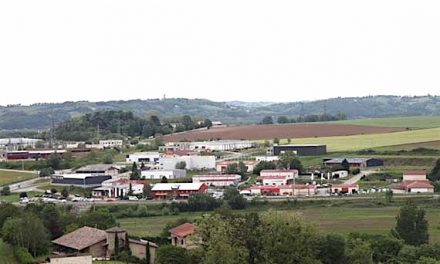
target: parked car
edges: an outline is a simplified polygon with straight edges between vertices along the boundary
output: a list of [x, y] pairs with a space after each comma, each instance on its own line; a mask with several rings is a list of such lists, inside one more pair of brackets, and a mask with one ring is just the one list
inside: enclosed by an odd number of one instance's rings
[[138, 197], [134, 196], [129, 196], [128, 199], [130, 201], [138, 201], [139, 200]]

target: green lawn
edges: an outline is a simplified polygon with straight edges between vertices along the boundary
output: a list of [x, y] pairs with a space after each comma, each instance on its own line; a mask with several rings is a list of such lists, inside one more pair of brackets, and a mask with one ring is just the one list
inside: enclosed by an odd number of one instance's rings
[[440, 116], [414, 116], [412, 117], [403, 117], [381, 118], [372, 118], [349, 120], [337, 121], [332, 123], [343, 124], [349, 124], [371, 126], [387, 127], [420, 128], [431, 128], [440, 127]]
[[0, 170], [0, 186], [8, 185], [14, 183], [15, 183], [27, 180], [34, 178], [36, 178], [38, 175], [33, 172], [15, 172]]
[[135, 218], [128, 218], [118, 219], [118, 222], [122, 225], [120, 226], [127, 230], [129, 234], [141, 237], [156, 236], [160, 235], [167, 223], [175, 221], [180, 218], [187, 218], [191, 220], [202, 214], [200, 213], [183, 213], [178, 215], [160, 216], [155, 217]]
[[13, 255], [12, 249], [9, 245], [5, 244], [1, 239], [0, 241], [0, 263], [5, 264], [17, 264], [17, 263]]
[[[292, 144], [327, 144], [327, 151], [353, 151], [378, 147], [388, 146], [431, 141], [435, 141], [440, 139], [440, 128], [427, 129], [411, 130], [402, 132], [398, 132], [382, 134], [357, 135], [349, 136], [324, 137], [308, 138], [300, 138], [292, 140]], [[283, 144], [287, 143], [286, 139], [281, 141]]]
[[[395, 218], [398, 213], [399, 207], [363, 208], [330, 207], [321, 207], [317, 208], [312, 208], [293, 210], [288, 211], [300, 215], [305, 221], [316, 225], [319, 230], [325, 233], [335, 232], [345, 234], [352, 232], [358, 232], [374, 234], [384, 234], [389, 232], [395, 225]], [[195, 213], [191, 215], [185, 214], [177, 216], [168, 216], [141, 218], [134, 218], [120, 219], [121, 226], [127, 229], [131, 235], [142, 236], [154, 236], [159, 235], [167, 223], [175, 220], [181, 217], [194, 218], [200, 215], [200, 213]], [[429, 222], [430, 242], [440, 242], [440, 209], [427, 209], [427, 217]]]

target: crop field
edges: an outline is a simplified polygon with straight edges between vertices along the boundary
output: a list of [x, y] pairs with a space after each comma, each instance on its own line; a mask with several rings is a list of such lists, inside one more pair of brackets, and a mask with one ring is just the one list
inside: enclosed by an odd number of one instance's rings
[[[292, 140], [292, 143], [297, 144], [326, 144], [328, 151], [351, 151], [388, 146], [394, 146], [406, 144], [411, 144], [424, 142], [437, 141], [440, 139], [440, 128], [434, 128], [430, 129], [411, 130], [407, 131], [382, 134], [356, 135], [348, 136], [321, 137], [299, 138]], [[286, 144], [286, 139], [281, 142]]]
[[[347, 234], [351, 232], [357, 232], [373, 234], [384, 234], [389, 232], [395, 225], [395, 219], [400, 208], [396, 207], [364, 208], [345, 208], [341, 207], [327, 208], [312, 208], [287, 211], [292, 213], [297, 214], [307, 222], [315, 225], [321, 232], [328, 233], [334, 232], [338, 233]], [[167, 223], [182, 217], [193, 218], [197, 217], [200, 213], [195, 213], [191, 215], [165, 216], [142, 218], [134, 218], [120, 219], [121, 226], [126, 228], [131, 235], [142, 236], [155, 236], [160, 234]], [[430, 241], [434, 242], [440, 242], [440, 209], [427, 209], [427, 218], [429, 222]]]
[[17, 263], [13, 255], [13, 253], [11, 247], [10, 247], [1, 240], [0, 241], [0, 263], [5, 264], [17, 264]]
[[391, 127], [396, 128], [396, 127], [405, 128], [431, 128], [440, 127], [440, 116], [414, 116], [412, 117], [404, 117], [382, 118], [370, 118], [364, 119], [346, 120], [333, 122], [331, 123], [338, 124], [349, 124], [367, 126], [387, 127]]
[[0, 170], [0, 186], [6, 185], [31, 179], [37, 177], [37, 175], [35, 173], [31, 172], [14, 172], [10, 171]]
[[404, 131], [404, 128], [377, 127], [369, 126], [363, 126], [347, 124], [315, 123], [310, 123], [308, 124], [296, 124], [274, 125], [259, 125], [237, 126], [222, 128], [218, 128], [206, 130], [196, 130], [168, 135], [164, 136], [164, 140], [168, 142], [173, 141], [178, 141], [187, 140], [191, 141], [217, 139], [238, 139], [259, 140], [266, 139], [271, 140], [275, 138], [297, 138], [320, 137], [346, 136], [350, 135], [369, 134], [388, 133], [400, 131]]

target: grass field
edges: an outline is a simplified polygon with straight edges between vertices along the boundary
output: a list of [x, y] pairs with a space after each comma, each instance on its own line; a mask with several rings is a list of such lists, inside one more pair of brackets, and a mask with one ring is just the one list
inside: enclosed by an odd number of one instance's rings
[[440, 127], [440, 116], [415, 116], [413, 117], [404, 117], [382, 118], [371, 118], [363, 119], [347, 120], [332, 122], [338, 124], [350, 124], [368, 126], [390, 127], [415, 128], [431, 128]]
[[[409, 130], [409, 131], [380, 134], [359, 135], [347, 136], [325, 137], [301, 138], [292, 139], [292, 144], [327, 144], [327, 151], [352, 151], [372, 148], [379, 147], [399, 145], [406, 144], [440, 140], [440, 128], [430, 128], [432, 129]], [[281, 141], [283, 144], [287, 143], [286, 139]]]
[[11, 247], [10, 247], [1, 240], [0, 241], [0, 263], [5, 264], [17, 264], [17, 263], [13, 255], [13, 253]]
[[0, 186], [2, 186], [10, 184], [27, 180], [37, 177], [37, 175], [33, 172], [15, 172], [0, 170]]
[[[318, 208], [312, 208], [287, 211], [300, 215], [307, 222], [316, 225], [319, 230], [325, 233], [330, 233], [334, 232], [338, 233], [347, 234], [351, 232], [359, 232], [373, 234], [384, 234], [389, 232], [395, 225], [395, 218], [399, 211], [399, 207], [362, 208], [351, 208], [337, 207], [325, 208], [322, 207]], [[121, 226], [127, 229], [131, 235], [142, 236], [154, 236], [159, 235], [167, 223], [175, 220], [181, 217], [194, 218], [200, 215], [200, 213], [196, 213], [191, 215], [168, 216], [141, 218], [136, 218], [120, 219]], [[440, 242], [440, 209], [427, 209], [427, 216], [429, 223], [430, 242]]]

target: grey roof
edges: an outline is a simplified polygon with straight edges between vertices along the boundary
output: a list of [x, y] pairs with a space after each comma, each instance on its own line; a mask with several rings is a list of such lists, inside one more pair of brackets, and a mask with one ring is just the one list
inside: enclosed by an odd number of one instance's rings
[[77, 250], [81, 250], [96, 244], [102, 241], [106, 240], [107, 235], [105, 231], [98, 229], [85, 226], [72, 232], [65, 235], [57, 239], [52, 241], [52, 243], [59, 245]]
[[77, 172], [86, 171], [106, 171], [113, 168], [115, 169], [119, 169], [117, 167], [111, 164], [95, 164], [91, 165], [87, 165], [80, 168], [76, 170]]

